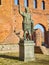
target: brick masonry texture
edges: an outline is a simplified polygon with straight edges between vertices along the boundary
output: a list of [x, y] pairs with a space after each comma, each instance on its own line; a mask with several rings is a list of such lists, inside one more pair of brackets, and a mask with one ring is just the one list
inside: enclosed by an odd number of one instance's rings
[[[17, 35], [15, 35], [14, 30], [16, 30], [16, 32], [20, 32], [20, 36], [22, 37], [23, 36], [22, 23], [23, 19], [21, 15], [19, 14], [18, 9], [18, 5], [16, 5], [14, 4], [14, 0], [1, 0], [0, 11], [0, 44], [15, 44], [19, 42], [19, 39]], [[44, 0], [45, 2], [45, 10], [42, 10], [42, 6], [41, 3], [42, 5], [42, 0], [37, 0], [37, 7], [35, 10], [33, 6], [34, 6], [33, 4], [33, 0], [28, 0], [28, 5], [31, 16], [31, 17], [34, 22], [34, 26], [38, 24], [42, 25], [44, 28], [44, 30], [48, 31], [48, 21], [49, 17], [48, 19], [49, 15], [49, 0]], [[19, 0], [19, 3], [22, 8], [21, 9], [23, 12], [25, 9], [24, 4], [24, 0]], [[46, 37], [46, 36], [45, 35], [45, 37]]]

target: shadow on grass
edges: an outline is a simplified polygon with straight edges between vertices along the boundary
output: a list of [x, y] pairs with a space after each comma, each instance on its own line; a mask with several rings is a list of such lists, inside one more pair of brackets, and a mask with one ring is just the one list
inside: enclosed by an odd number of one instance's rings
[[49, 60], [41, 60], [37, 62], [39, 63], [43, 63], [47, 64], [48, 63], [49, 65]]
[[[34, 63], [37, 65], [40, 65], [38, 64], [43, 65], [49, 65], [49, 59], [44, 58], [46, 59], [42, 58], [43, 59], [36, 58], [36, 60], [30, 63]], [[20, 60], [20, 58], [16, 56], [12, 56], [6, 55], [0, 55], [0, 59], [1, 58], [11, 59], [21, 61], [23, 60]], [[32, 65], [33, 64], [31, 64], [31, 65]]]
[[19, 57], [13, 56], [4, 55], [0, 55], [0, 58], [5, 58], [10, 59], [17, 60], [21, 61]]
[[47, 58], [43, 59], [45, 58], [39, 60], [37, 57], [35, 62], [36, 64], [45, 65], [49, 65], [49, 59], [45, 59]]

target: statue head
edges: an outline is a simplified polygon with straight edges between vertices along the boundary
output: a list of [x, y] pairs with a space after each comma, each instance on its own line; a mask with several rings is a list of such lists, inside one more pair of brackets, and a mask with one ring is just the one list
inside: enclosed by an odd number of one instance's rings
[[29, 12], [29, 10], [27, 6], [25, 9], [26, 12]]

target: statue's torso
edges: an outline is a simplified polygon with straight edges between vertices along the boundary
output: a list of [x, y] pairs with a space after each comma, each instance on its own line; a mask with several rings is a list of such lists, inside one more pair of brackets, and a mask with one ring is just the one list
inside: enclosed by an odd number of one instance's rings
[[29, 13], [26, 13], [24, 17], [22, 18], [24, 18], [23, 21], [25, 23], [30, 23], [31, 18]]
[[26, 30], [30, 30], [31, 32], [31, 17], [30, 13], [24, 13], [23, 19], [24, 27], [24, 32]]

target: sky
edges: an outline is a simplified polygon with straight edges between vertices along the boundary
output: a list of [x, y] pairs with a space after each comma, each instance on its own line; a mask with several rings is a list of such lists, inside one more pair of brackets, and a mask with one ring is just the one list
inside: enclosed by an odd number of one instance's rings
[[[15, 0], [15, 5], [17, 5], [18, 0]], [[25, 6], [26, 8], [27, 4], [26, 0], [23, 2], [25, 2]]]
[[[42, 32], [44, 32], [44, 28], [40, 25], [38, 24], [33, 28], [36, 29], [41, 29]], [[26, 0], [25, 1], [25, 6], [26, 8], [27, 4]], [[17, 5], [17, 0], [15, 0], [15, 4]]]
[[34, 25], [34, 29], [39, 29], [43, 32], [44, 32], [44, 28], [39, 24], [38, 23], [35, 27]]
[[17, 0], [14, 0], [14, 1], [17, 6]]

